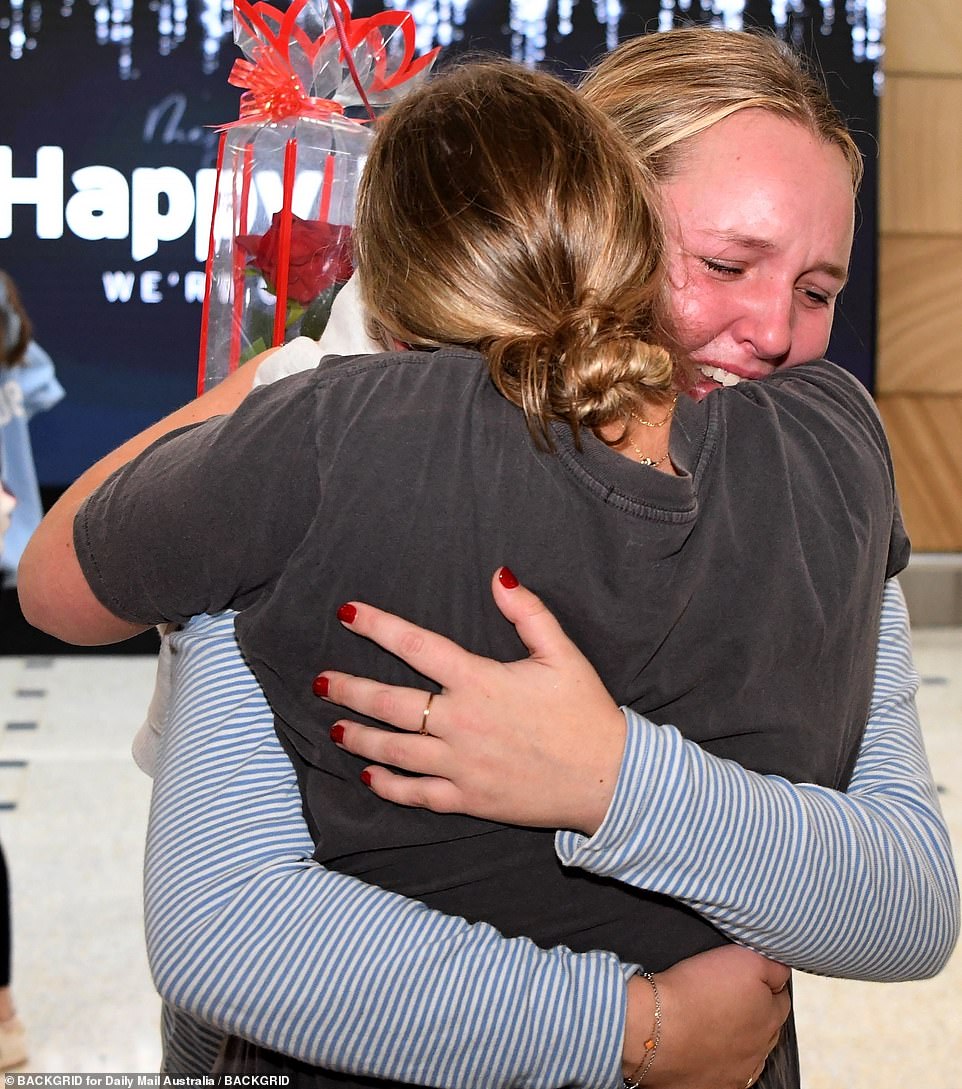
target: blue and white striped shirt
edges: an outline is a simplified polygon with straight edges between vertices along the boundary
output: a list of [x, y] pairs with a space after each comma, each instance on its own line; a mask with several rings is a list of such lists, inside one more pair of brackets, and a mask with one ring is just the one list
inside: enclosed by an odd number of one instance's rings
[[[323, 1067], [454, 1089], [620, 1085], [626, 978], [636, 969], [606, 952], [544, 951], [525, 939], [505, 939], [487, 924], [470, 924], [314, 864], [294, 773], [275, 736], [270, 709], [235, 648], [232, 614], [196, 620], [176, 636], [174, 695], [155, 784], [147, 851], [146, 908], [148, 949], [157, 987], [167, 1001], [225, 1030]], [[735, 940], [808, 971], [878, 980], [921, 978], [940, 970], [955, 943], [959, 924], [958, 888], [950, 847], [918, 726], [906, 609], [897, 583], [891, 581], [884, 598], [872, 711], [848, 794], [763, 776], [705, 753], [674, 730], [627, 711], [628, 744], [608, 819], [592, 839], [560, 832], [555, 843], [562, 861], [674, 896], [698, 910]]]

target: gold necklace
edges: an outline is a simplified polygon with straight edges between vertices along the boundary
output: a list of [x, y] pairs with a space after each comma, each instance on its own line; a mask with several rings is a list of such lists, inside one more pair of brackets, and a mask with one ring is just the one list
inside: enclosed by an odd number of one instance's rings
[[669, 452], [667, 452], [661, 457], [657, 459], [653, 459], [645, 454], [634, 442], [631, 438], [626, 439], [639, 458], [639, 463], [644, 466], [653, 467], [659, 466], [667, 460], [669, 456]]
[[[652, 428], [660, 428], [667, 424], [674, 414], [678, 394], [675, 393], [665, 416], [660, 421], [651, 421], [639, 416], [633, 411], [628, 412], [632, 420], [645, 427]], [[626, 435], [627, 441], [638, 456], [640, 464], [649, 467], [658, 467], [668, 459], [669, 451], [656, 460], [645, 454], [630, 437]]]
[[650, 428], [660, 428], [667, 424], [672, 417], [674, 413], [679, 393], [675, 393], [668, 410], [665, 416], [659, 421], [650, 421], [630, 411], [631, 418], [641, 425]]

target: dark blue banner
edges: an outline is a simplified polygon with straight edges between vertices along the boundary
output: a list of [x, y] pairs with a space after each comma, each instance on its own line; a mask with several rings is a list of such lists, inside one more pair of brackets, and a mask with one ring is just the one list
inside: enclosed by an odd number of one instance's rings
[[[36, 328], [36, 339], [52, 356], [68, 397], [31, 425], [41, 484], [61, 487], [115, 445], [194, 395], [205, 256], [213, 185], [214, 141], [210, 126], [236, 118], [239, 92], [227, 85], [227, 74], [236, 56], [229, 3], [192, 0], [120, 3], [63, 0], [59, 5], [0, 1], [0, 69], [8, 103], [0, 123], [0, 264], [17, 280]], [[441, 42], [449, 55], [465, 50], [505, 53], [532, 64], [545, 64], [573, 79], [617, 40], [690, 21], [769, 27], [818, 58], [836, 100], [858, 132], [868, 162], [852, 278], [839, 311], [831, 355], [871, 386], [874, 331], [877, 99], [875, 94], [884, 7], [879, 3], [750, 3], [655, 0], [619, 4], [602, 0], [434, 0], [386, 5], [356, 2], [355, 16], [403, 5], [415, 14], [423, 50]]]

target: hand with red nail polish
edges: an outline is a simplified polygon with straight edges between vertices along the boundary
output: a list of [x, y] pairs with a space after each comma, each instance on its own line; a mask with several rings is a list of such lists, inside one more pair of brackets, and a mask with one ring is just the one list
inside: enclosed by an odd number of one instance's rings
[[624, 747], [626, 722], [589, 662], [571, 642], [541, 600], [524, 587], [509, 567], [500, 567], [492, 579], [492, 593], [501, 612], [513, 623], [531, 655], [517, 662], [502, 663], [471, 654], [449, 640], [361, 602], [349, 605], [351, 630], [375, 642], [442, 687], [427, 709], [428, 688], [401, 687], [325, 669], [329, 699], [359, 714], [384, 721], [407, 735], [353, 723], [346, 750], [370, 762], [416, 773], [414, 777], [380, 767], [370, 786], [380, 796], [396, 803], [532, 826], [576, 829], [592, 835], [602, 821], [610, 803]]

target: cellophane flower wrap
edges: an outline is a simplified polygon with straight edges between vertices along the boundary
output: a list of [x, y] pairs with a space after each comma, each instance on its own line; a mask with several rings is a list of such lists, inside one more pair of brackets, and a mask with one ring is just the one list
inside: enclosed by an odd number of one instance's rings
[[364, 19], [352, 19], [345, 0], [295, 0], [285, 11], [268, 4], [234, 0], [234, 39], [246, 56], [236, 61], [228, 80], [243, 89], [238, 120], [222, 126], [202, 321], [198, 389], [209, 389], [250, 357], [299, 335], [320, 337], [336, 293], [352, 272], [351, 236], [357, 186], [373, 134], [371, 123], [378, 113], [426, 77], [438, 51], [415, 57], [415, 27], [408, 12], [392, 11]]

